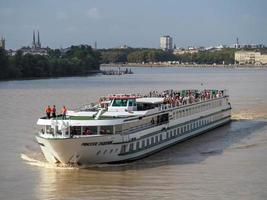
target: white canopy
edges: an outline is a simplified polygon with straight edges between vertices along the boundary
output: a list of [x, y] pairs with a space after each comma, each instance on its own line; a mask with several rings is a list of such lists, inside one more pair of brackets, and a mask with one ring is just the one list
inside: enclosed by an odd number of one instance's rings
[[164, 102], [164, 98], [160, 97], [143, 97], [145, 98], [140, 98], [136, 99], [136, 102], [141, 103], [146, 103], [157, 104], [162, 103]]

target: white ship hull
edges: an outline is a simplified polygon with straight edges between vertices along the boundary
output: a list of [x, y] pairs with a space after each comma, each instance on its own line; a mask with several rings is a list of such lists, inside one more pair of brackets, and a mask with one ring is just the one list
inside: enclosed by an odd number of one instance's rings
[[68, 138], [47, 138], [36, 136], [38, 142], [47, 160], [52, 163], [77, 164], [104, 163], [124, 162], [138, 159], [146, 156], [182, 141], [203, 133], [227, 123], [231, 120], [231, 109], [230, 105], [226, 105], [218, 109], [211, 109], [205, 113], [195, 114], [191, 116], [175, 120], [171, 120], [168, 124], [154, 127], [134, 133], [130, 135], [115, 134], [113, 135], [99, 135]]

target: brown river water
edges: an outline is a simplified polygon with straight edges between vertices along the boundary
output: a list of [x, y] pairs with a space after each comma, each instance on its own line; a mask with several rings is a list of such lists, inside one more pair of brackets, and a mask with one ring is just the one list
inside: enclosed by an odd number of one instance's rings
[[[0, 200], [15, 199], [33, 200], [38, 199], [68, 199], [72, 200], [95, 199], [174, 199], [189, 200], [196, 199], [210, 200], [219, 199], [236, 200], [267, 199], [267, 68], [254, 69], [198, 68], [176, 68], [161, 67], [157, 68], [132, 68], [134, 75], [108, 76], [100, 75], [83, 77], [0, 82], [0, 188]], [[114, 165], [92, 165], [79, 168], [75, 167], [55, 167], [45, 162], [34, 137], [38, 129], [36, 122], [38, 118], [44, 114], [44, 106], [56, 104], [58, 109], [64, 104], [69, 108], [76, 108], [89, 102], [97, 101], [98, 97], [113, 93], [129, 93], [147, 92], [151, 90], [180, 89], [195, 89], [211, 88], [224, 88], [228, 89], [233, 110], [231, 123], [202, 135], [176, 145], [143, 159], [134, 162]]]

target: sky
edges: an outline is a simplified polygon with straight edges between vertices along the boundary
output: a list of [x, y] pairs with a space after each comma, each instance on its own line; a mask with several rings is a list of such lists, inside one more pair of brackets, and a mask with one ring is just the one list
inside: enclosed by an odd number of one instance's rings
[[160, 35], [170, 35], [173, 39], [177, 47], [199, 46], [203, 46], [207, 47], [221, 44], [232, 45], [238, 36], [240, 44], [267, 44], [267, 0], [0, 0], [0, 37], [4, 36], [6, 40], [6, 49], [17, 49], [23, 46], [30, 46], [32, 41], [32, 36], [33, 30], [39, 30], [41, 39], [42, 46], [48, 46], [52, 48], [64, 48], [71, 45], [86, 44], [93, 45], [96, 40], [98, 48], [109, 48], [118, 47], [122, 45], [127, 45], [131, 47], [139, 47], [158, 48]]

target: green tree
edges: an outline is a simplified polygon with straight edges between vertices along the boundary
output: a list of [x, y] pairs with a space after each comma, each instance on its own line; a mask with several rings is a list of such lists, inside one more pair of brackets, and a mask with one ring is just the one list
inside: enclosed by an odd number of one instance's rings
[[8, 78], [8, 70], [9, 62], [8, 57], [6, 51], [2, 48], [0, 48], [0, 79], [4, 79]]

